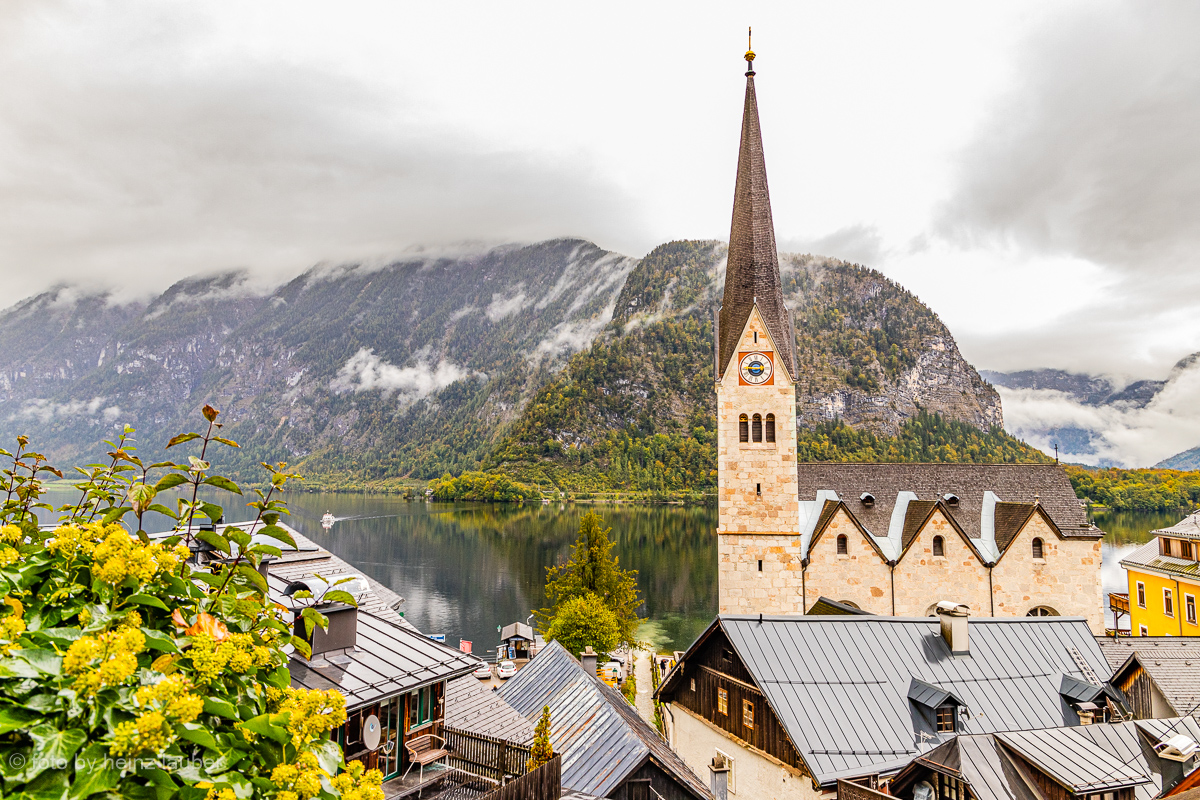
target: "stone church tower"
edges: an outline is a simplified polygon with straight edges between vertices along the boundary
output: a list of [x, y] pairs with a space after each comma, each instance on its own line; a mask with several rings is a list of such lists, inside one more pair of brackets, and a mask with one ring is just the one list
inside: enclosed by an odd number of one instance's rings
[[719, 607], [721, 613], [803, 613], [796, 455], [796, 362], [793, 324], [783, 298], [758, 113], [752, 51], [745, 54], [748, 65], [742, 131], [724, 293], [715, 331], [718, 440], [719, 562]]

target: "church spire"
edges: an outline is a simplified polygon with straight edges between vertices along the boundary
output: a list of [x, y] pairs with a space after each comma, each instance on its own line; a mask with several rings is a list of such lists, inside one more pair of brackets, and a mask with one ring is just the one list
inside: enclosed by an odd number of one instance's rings
[[739, 158], [724, 293], [719, 315], [718, 380], [729, 365], [746, 322], [756, 303], [785, 368], [793, 380], [796, 376], [794, 334], [790, 315], [784, 306], [754, 83], [754, 51], [748, 50], [745, 55], [747, 63], [746, 86]]

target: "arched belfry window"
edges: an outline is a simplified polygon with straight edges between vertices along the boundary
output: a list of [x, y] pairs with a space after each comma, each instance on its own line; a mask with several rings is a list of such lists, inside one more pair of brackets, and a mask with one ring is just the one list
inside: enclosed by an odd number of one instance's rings
[[838, 555], [848, 555], [848, 537], [844, 534], [838, 534], [836, 541], [836, 551]]
[[775, 418], [774, 414], [767, 414], [765, 420], [765, 441], [769, 443], [773, 443], [776, 441], [775, 434]]
[[1044, 544], [1042, 538], [1034, 538], [1032, 542], [1032, 557], [1035, 559], [1044, 559]]
[[739, 416], [739, 441], [744, 443], [749, 441], [749, 421], [747, 415], [743, 414]]
[[752, 438], [754, 442], [762, 442], [763, 436], [762, 418], [760, 414], [754, 414], [752, 420]]
[[932, 548], [932, 554], [936, 557], [941, 557], [945, 555], [944, 550], [944, 539], [941, 535], [933, 537]]

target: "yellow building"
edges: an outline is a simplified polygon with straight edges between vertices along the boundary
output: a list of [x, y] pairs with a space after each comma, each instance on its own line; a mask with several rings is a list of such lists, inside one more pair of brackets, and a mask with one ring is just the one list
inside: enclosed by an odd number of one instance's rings
[[1128, 598], [1112, 596], [1112, 608], [1119, 611], [1122, 599], [1127, 603], [1133, 636], [1200, 636], [1200, 624], [1197, 617], [1197, 600], [1200, 596], [1200, 512], [1195, 512], [1170, 528], [1153, 531], [1155, 538], [1132, 553], [1119, 563], [1128, 571]]

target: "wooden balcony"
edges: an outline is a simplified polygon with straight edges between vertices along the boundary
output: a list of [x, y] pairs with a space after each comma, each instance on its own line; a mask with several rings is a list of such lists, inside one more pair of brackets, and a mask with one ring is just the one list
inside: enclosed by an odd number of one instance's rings
[[1116, 593], [1109, 593], [1109, 605], [1114, 614], [1120, 613], [1129, 614], [1130, 610], [1129, 603], [1129, 597], [1127, 593], [1120, 594]]

